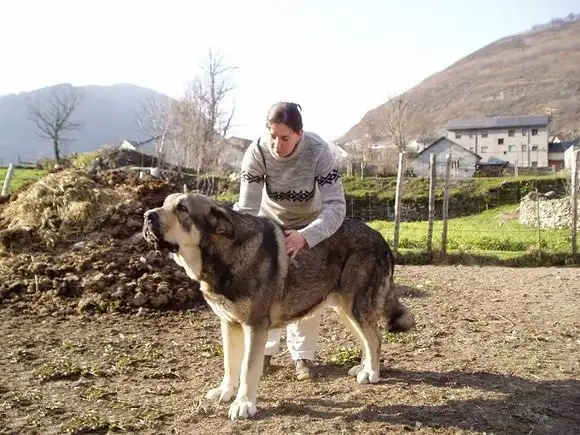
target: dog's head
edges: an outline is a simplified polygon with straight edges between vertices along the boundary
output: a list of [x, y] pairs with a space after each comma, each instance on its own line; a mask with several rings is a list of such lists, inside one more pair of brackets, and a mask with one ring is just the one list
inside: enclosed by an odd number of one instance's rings
[[234, 239], [234, 226], [229, 211], [207, 196], [196, 194], [181, 194], [175, 193], [166, 197], [162, 206], [157, 208], [147, 210], [144, 214], [143, 236], [147, 242], [159, 250], [168, 250], [174, 253], [178, 252], [181, 248], [192, 247], [199, 247], [204, 236], [221, 235], [230, 239]]

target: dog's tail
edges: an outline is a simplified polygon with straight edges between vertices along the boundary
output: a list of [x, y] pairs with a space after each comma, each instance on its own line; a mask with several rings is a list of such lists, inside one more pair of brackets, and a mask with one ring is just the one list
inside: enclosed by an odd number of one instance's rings
[[384, 313], [387, 323], [387, 328], [389, 332], [407, 332], [415, 326], [415, 320], [413, 314], [400, 301], [396, 293], [393, 276], [394, 273], [395, 261], [392, 251], [388, 248], [388, 254], [391, 266], [391, 270], [388, 279], [388, 286], [384, 289], [387, 293], [384, 308]]
[[387, 328], [389, 332], [405, 332], [411, 330], [415, 325], [414, 315], [398, 300], [393, 287], [389, 292], [385, 306], [385, 315], [387, 322]]

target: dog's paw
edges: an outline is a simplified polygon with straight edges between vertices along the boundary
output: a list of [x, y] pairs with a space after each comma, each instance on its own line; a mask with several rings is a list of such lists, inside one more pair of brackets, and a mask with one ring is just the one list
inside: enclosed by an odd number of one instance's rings
[[363, 364], [353, 366], [350, 370], [349, 368], [348, 375], [350, 376], [354, 376], [355, 378], [358, 374], [363, 368]]
[[373, 384], [379, 382], [379, 375], [378, 371], [375, 371], [371, 369], [367, 369], [366, 367], [361, 367], [361, 368], [356, 375], [358, 384], [365, 384], [369, 383]]
[[209, 390], [206, 394], [206, 399], [214, 401], [223, 402], [229, 402], [235, 394], [235, 389], [227, 387], [220, 386]]
[[253, 417], [257, 411], [256, 404], [246, 398], [237, 398], [230, 406], [229, 411], [229, 415], [230, 419], [235, 420], [243, 418], [248, 418]]

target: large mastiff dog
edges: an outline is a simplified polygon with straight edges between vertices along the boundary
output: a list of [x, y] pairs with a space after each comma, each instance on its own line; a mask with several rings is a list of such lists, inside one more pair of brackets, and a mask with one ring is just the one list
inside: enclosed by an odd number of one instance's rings
[[283, 229], [272, 220], [238, 212], [205, 196], [197, 194], [170, 194], [161, 207], [149, 210], [144, 215], [143, 236], [157, 250], [169, 250], [191, 279], [199, 282], [204, 298], [221, 321], [224, 359], [224, 375], [221, 384], [207, 393], [209, 399], [227, 401], [236, 396], [228, 411], [231, 419], [252, 417], [256, 412], [257, 389], [263, 366], [265, 344], [269, 328], [277, 328], [329, 305], [340, 315], [345, 324], [359, 340], [362, 348], [362, 362], [348, 371], [360, 383], [375, 383], [379, 381], [381, 337], [379, 322], [384, 319], [390, 331], [405, 331], [413, 326], [412, 316], [398, 301], [393, 284], [393, 256], [387, 244], [380, 234], [361, 222], [347, 219], [335, 234], [311, 249], [305, 247], [292, 261], [286, 253]]

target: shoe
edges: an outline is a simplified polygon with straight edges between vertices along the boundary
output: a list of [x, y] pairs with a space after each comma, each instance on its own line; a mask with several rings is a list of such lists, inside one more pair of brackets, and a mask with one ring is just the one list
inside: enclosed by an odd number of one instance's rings
[[296, 375], [299, 380], [312, 379], [314, 376], [313, 365], [313, 361], [305, 359], [300, 359], [296, 361]]

